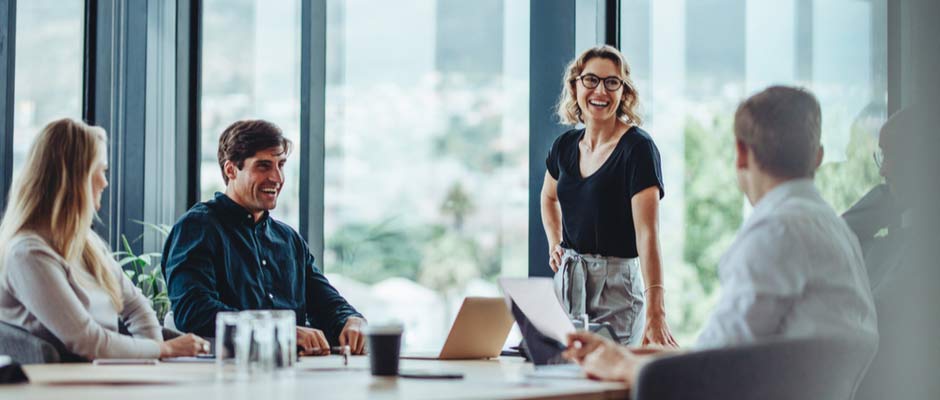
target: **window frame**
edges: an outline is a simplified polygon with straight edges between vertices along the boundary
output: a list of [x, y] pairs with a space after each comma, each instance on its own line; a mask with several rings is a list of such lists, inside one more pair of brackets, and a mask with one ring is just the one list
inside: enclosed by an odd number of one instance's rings
[[[156, 151], [162, 157], [174, 157], [170, 164], [175, 190], [171, 196], [159, 196], [156, 201], [144, 193], [153, 171], [134, 159], [150, 155], [144, 147], [153, 136], [153, 128], [147, 126], [147, 89], [152, 89], [147, 76], [147, 30], [130, 30], [128, 26], [145, 26], [156, 13], [141, 2], [125, 0], [86, 0], [85, 27], [83, 115], [87, 122], [103, 126], [111, 136], [111, 185], [105, 197], [98, 231], [115, 248], [119, 232], [131, 237], [143, 232], [143, 227], [127, 221], [159, 215], [160, 223], [170, 223], [198, 200], [199, 186], [198, 167], [201, 70], [202, 0], [176, 0], [176, 21], [163, 20], [160, 24], [175, 24], [175, 86], [173, 114], [175, 139], [172, 143], [173, 151]], [[543, 159], [551, 144], [554, 134], [563, 128], [555, 122], [552, 111], [564, 65], [575, 56], [576, 11], [579, 0], [543, 0], [530, 4], [530, 58], [542, 61], [530, 65], [529, 121], [529, 275], [548, 276], [548, 252], [540, 217], [540, 192], [544, 171]], [[326, 0], [302, 0], [301, 39], [301, 186], [301, 233], [321, 261], [323, 250], [323, 125], [325, 98]], [[0, 0], [0, 108], [0, 204], [5, 206], [12, 177], [13, 99], [15, 76], [16, 0]], [[911, 95], [912, 75], [905, 73], [911, 64], [911, 31], [904, 27], [914, 20], [910, 6], [896, 0], [887, 0], [887, 80], [889, 113], [899, 109]], [[619, 46], [620, 0], [585, 0], [596, 2], [598, 14], [596, 30], [604, 43]], [[160, 213], [144, 212], [149, 208], [164, 210]]]
[[13, 134], [15, 67], [16, 18], [16, 0], [0, 0], [0, 27], [4, 27], [0, 32], [0, 201], [0, 216], [6, 208], [7, 196], [12, 181], [13, 153]]

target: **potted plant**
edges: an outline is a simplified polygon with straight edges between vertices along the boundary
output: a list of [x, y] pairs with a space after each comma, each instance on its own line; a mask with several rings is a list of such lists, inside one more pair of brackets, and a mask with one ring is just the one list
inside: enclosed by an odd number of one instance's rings
[[[133, 284], [141, 290], [145, 297], [149, 299], [158, 319], [162, 324], [167, 313], [170, 309], [170, 303], [167, 292], [166, 283], [159, 262], [161, 254], [156, 252], [137, 254], [131, 248], [126, 236], [122, 234], [121, 239], [123, 250], [114, 252], [113, 256]], [[164, 240], [169, 234], [171, 227], [163, 224], [153, 224], [141, 221], [134, 221], [161, 234]]]

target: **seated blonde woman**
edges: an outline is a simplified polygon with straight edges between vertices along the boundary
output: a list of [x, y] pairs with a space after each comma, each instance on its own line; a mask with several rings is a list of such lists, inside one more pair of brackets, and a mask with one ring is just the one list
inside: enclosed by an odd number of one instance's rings
[[[103, 129], [69, 119], [63, 119], [47, 124], [28, 153], [26, 163], [12, 184], [8, 203], [0, 227], [0, 320], [18, 326], [85, 359], [112, 358], [157, 358], [194, 355], [208, 350], [208, 341], [193, 335], [186, 335], [164, 342], [161, 335], [161, 328], [148, 301], [123, 273], [120, 268], [109, 255], [106, 245], [91, 229], [107, 180], [107, 139]], [[119, 316], [127, 323], [131, 337], [118, 333]]]

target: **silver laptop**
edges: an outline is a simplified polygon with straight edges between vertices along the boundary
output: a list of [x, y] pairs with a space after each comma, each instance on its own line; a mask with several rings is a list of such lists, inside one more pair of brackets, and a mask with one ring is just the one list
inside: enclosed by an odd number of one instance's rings
[[463, 302], [442, 349], [438, 351], [424, 352], [405, 352], [400, 358], [421, 359], [459, 360], [466, 359], [481, 359], [498, 357], [512, 327], [513, 320], [503, 298], [467, 297]]

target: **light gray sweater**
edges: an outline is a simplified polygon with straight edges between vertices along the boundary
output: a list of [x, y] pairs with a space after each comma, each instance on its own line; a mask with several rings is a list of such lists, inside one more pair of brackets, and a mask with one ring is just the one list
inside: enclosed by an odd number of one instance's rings
[[161, 328], [149, 302], [123, 273], [117, 263], [111, 262], [108, 267], [119, 283], [123, 305], [121, 313], [133, 337], [120, 334], [118, 330], [118, 314], [108, 294], [97, 284], [92, 276], [83, 266], [70, 264], [52, 249], [41, 237], [34, 233], [20, 233], [10, 241], [4, 262], [5, 268], [0, 273], [0, 320], [19, 326], [48, 341], [62, 343], [66, 349], [87, 359], [108, 358], [158, 358], [160, 354]]

